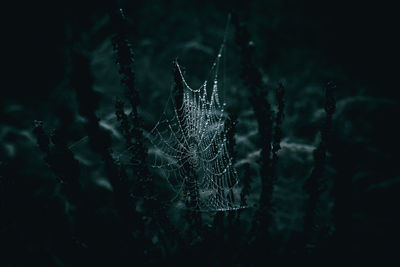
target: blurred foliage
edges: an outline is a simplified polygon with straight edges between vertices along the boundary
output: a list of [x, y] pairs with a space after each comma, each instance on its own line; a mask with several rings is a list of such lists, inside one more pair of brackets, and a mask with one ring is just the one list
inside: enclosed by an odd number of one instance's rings
[[[260, 265], [285, 266], [303, 261], [320, 266], [347, 264], [362, 265], [388, 261], [395, 256], [399, 221], [395, 215], [400, 178], [396, 162], [400, 133], [396, 123], [399, 117], [398, 97], [390, 78], [396, 77], [390, 65], [392, 49], [393, 11], [370, 4], [310, 1], [181, 1], [68, 1], [23, 3], [19, 1], [7, 4], [4, 9], [9, 15], [5, 17], [5, 71], [0, 103], [0, 266], [169, 265], [256, 266]], [[251, 41], [254, 65], [259, 73], [258, 101], [271, 104], [271, 119], [279, 112], [280, 100], [274, 96], [280, 82], [285, 88], [284, 120], [280, 123], [282, 134], [275, 169], [276, 180], [271, 191], [270, 221], [267, 238], [255, 243], [249, 242], [255, 236], [248, 236], [261, 194], [260, 138], [257, 121], [250, 98], [252, 94], [242, 74], [243, 52], [235, 40], [233, 25], [227, 33], [227, 49], [224, 57], [223, 94], [229, 113], [237, 118], [233, 142], [243, 199], [250, 207], [215, 219], [213, 214], [202, 214], [202, 227], [193, 232], [183, 212], [169, 203], [172, 196], [165, 181], [155, 172], [151, 174], [150, 204], [144, 200], [146, 195], [138, 198], [140, 185], [128, 163], [132, 156], [127, 149], [125, 134], [115, 113], [116, 98], [128, 103], [116, 60], [121, 62], [113, 48], [112, 38], [118, 33], [119, 26], [114, 17], [119, 7], [124, 8], [126, 19], [126, 38], [131, 45], [135, 88], [140, 96], [140, 104], [137, 108], [144, 139], [159, 117], [173, 87], [173, 61], [178, 57], [191, 84], [198, 85], [204, 80], [224, 36], [224, 27], [229, 13], [236, 13], [248, 30]], [[332, 79], [336, 85], [336, 111], [333, 115], [323, 174], [323, 190], [319, 191], [313, 248], [304, 250], [304, 217], [307, 210], [308, 192], [303, 187], [315, 166], [313, 152], [323, 141], [319, 132], [325, 120], [325, 84]], [[120, 107], [119, 114], [132, 112], [132, 106]], [[87, 124], [97, 129], [90, 133]]]

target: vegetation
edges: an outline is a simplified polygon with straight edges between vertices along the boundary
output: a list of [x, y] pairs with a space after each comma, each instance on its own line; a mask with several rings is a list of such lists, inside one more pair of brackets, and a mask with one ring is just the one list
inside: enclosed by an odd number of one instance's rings
[[[234, 1], [228, 11], [225, 4], [198, 3], [204, 9], [204, 21], [192, 18], [198, 7], [185, 8], [183, 1], [173, 2], [169, 8], [161, 1], [155, 6], [139, 2], [116, 1], [128, 8], [120, 10], [115, 3], [101, 5], [91, 12], [90, 7], [74, 12], [68, 9], [61, 20], [65, 30], [58, 45], [62, 48], [64, 65], [57, 84], [50, 84], [47, 92], [35, 86], [36, 93], [20, 91], [30, 101], [24, 102], [10, 92], [2, 100], [0, 128], [1, 151], [0, 166], [0, 244], [4, 253], [0, 258], [1, 266], [240, 266], [290, 266], [296, 264], [311, 266], [335, 266], [348, 263], [359, 264], [388, 256], [395, 250], [388, 245], [398, 231], [397, 220], [391, 220], [399, 178], [393, 160], [399, 133], [388, 124], [397, 118], [398, 110], [395, 100], [371, 95], [355, 88], [358, 83], [344, 77], [345, 72], [324, 63], [323, 51], [296, 39], [299, 48], [290, 51], [284, 30], [293, 31], [285, 21], [296, 14], [271, 15], [267, 23], [254, 6]], [[184, 106], [186, 81], [199, 85], [209, 74], [212, 60], [219, 57], [221, 41], [225, 46], [221, 56], [219, 81], [220, 97], [226, 104], [226, 116], [216, 142], [210, 137], [210, 153], [218, 156], [220, 145], [226, 149], [220, 161], [237, 171], [238, 183], [234, 189], [233, 180], [226, 180], [229, 193], [213, 192], [217, 197], [224, 197], [239, 205], [204, 211], [199, 209], [201, 194], [201, 172], [197, 171], [198, 151], [182, 140], [173, 148], [184, 161], [179, 172], [186, 177], [182, 192], [174, 195], [163, 172], [152, 162], [159, 151], [151, 142], [153, 128], [171, 98], [176, 107]], [[183, 126], [190, 124], [184, 110], [176, 108], [176, 121]], [[304, 55], [310, 55], [309, 66], [301, 70], [292, 55], [305, 61]], [[164, 7], [166, 25], [148, 15], [159, 14]], [[222, 24], [232, 10], [232, 18], [225, 32]], [[264, 37], [257, 29], [257, 24], [266, 29]], [[329, 23], [318, 17], [318, 21], [328, 28]], [[217, 191], [222, 187], [222, 182], [217, 182]], [[303, 31], [304, 37], [314, 32]], [[47, 93], [50, 101], [42, 101]]]

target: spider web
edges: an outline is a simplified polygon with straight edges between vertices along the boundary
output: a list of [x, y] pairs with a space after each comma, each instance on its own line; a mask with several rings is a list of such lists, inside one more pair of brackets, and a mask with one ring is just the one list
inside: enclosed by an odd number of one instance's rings
[[237, 174], [228, 151], [225, 122], [227, 115], [225, 111], [225, 103], [220, 104], [219, 89], [219, 79], [218, 75], [220, 62], [224, 48], [225, 39], [212, 66], [209, 77], [197, 90], [190, 87], [184, 77], [181, 66], [175, 61], [176, 66], [183, 84], [183, 98], [182, 105], [178, 106], [170, 95], [165, 109], [160, 119], [150, 132], [150, 140], [154, 146], [151, 150], [154, 159], [152, 167], [159, 169], [176, 195], [172, 201], [176, 201], [178, 207], [188, 208], [203, 211], [225, 211], [241, 208], [236, 200], [239, 191], [235, 188], [238, 182]]

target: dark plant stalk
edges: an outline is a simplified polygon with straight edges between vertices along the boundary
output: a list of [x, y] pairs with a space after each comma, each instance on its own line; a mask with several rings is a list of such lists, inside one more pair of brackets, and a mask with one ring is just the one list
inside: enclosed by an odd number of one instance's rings
[[125, 88], [125, 96], [129, 103], [131, 110], [130, 114], [125, 114], [124, 108], [124, 104], [121, 100], [117, 100], [116, 105], [116, 114], [117, 118], [120, 123], [120, 128], [125, 139], [127, 148], [131, 155], [131, 164], [140, 188], [137, 192], [143, 194], [142, 196], [148, 199], [154, 196], [154, 192], [152, 182], [152, 178], [147, 168], [146, 162], [147, 154], [147, 149], [144, 143], [144, 139], [142, 129], [142, 122], [138, 114], [138, 107], [140, 103], [139, 94], [135, 87], [135, 75], [132, 68], [133, 60], [133, 53], [127, 37], [127, 31], [126, 18], [121, 8], [119, 15], [115, 17], [117, 34], [112, 39], [113, 46], [117, 56], [116, 62], [119, 67], [119, 72], [121, 76], [121, 81]]
[[44, 131], [43, 126], [43, 122], [41, 121], [34, 121], [34, 127], [33, 132], [35, 136], [40, 150], [47, 155], [49, 153], [50, 149], [50, 139], [46, 133]]
[[265, 203], [267, 203], [267, 210], [265, 210], [263, 220], [263, 226], [266, 232], [270, 226], [272, 219], [274, 206], [273, 201], [273, 190], [278, 178], [277, 175], [277, 167], [278, 157], [277, 153], [281, 148], [280, 144], [283, 134], [282, 129], [282, 125], [284, 114], [284, 94], [285, 90], [281, 82], [275, 91], [275, 96], [278, 106], [278, 110], [275, 119], [275, 124], [273, 129], [272, 142], [272, 152], [270, 172], [270, 177], [265, 195]]
[[117, 119], [120, 123], [120, 127], [119, 128], [121, 132], [124, 137], [127, 148], [131, 148], [133, 139], [131, 125], [128, 115], [126, 114], [124, 109], [125, 105], [123, 101], [121, 99], [117, 98], [115, 105], [115, 112]]
[[125, 222], [127, 227], [132, 231], [144, 228], [143, 224], [137, 216], [130, 197], [130, 193], [128, 189], [126, 176], [119, 169], [111, 155], [111, 138], [108, 132], [100, 127], [99, 120], [94, 112], [98, 107], [98, 95], [92, 89], [92, 81], [88, 59], [82, 55], [75, 52], [73, 55], [73, 65], [75, 69], [72, 78], [72, 83], [75, 88], [79, 107], [79, 112], [87, 121], [85, 126], [89, 141], [89, 145], [92, 151], [100, 156], [104, 164], [104, 168], [108, 178], [114, 190], [114, 196], [117, 210]]
[[276, 164], [278, 160], [278, 156], [277, 153], [281, 148], [280, 143], [283, 136], [282, 128], [282, 124], [284, 116], [284, 109], [285, 105], [284, 101], [285, 87], [284, 89], [282, 82], [281, 84], [280, 82], [278, 87], [275, 91], [275, 96], [278, 106], [278, 111], [276, 115], [275, 122], [273, 137], [272, 150], [272, 161], [273, 169], [275, 169]]
[[[243, 174], [244, 172], [243, 178], [241, 182], [243, 186], [240, 193], [240, 206], [244, 208], [248, 207], [247, 198], [250, 192], [251, 186], [251, 172], [250, 165], [249, 163], [245, 163], [243, 167]], [[237, 212], [236, 218], [235, 219], [235, 223], [236, 227], [239, 227], [240, 223], [240, 219], [242, 211], [240, 208]]]
[[237, 117], [236, 115], [232, 115], [231, 118], [228, 118], [225, 120], [224, 129], [227, 140], [227, 148], [230, 156], [231, 156], [232, 163], [233, 165], [236, 161], [236, 153], [235, 148], [236, 142], [234, 137], [236, 130], [237, 121]]
[[250, 184], [251, 180], [250, 165], [251, 164], [247, 163], [244, 166], [244, 172], [243, 187], [241, 191], [240, 197], [241, 205], [242, 207], [246, 207], [248, 205], [247, 201], [247, 197], [250, 192], [251, 185]]
[[[83, 195], [82, 188], [79, 182], [80, 170], [79, 162], [75, 159], [73, 154], [67, 146], [57, 134], [53, 135], [51, 139], [49, 137], [45, 132], [43, 128], [43, 122], [39, 121], [35, 121], [33, 132], [36, 137], [40, 149], [45, 155], [44, 161], [48, 164], [63, 186], [69, 199], [74, 205], [81, 204]], [[50, 146], [52, 142], [54, 144]]]
[[278, 87], [275, 91], [275, 96], [278, 106], [278, 110], [275, 119], [275, 123], [273, 131], [272, 142], [272, 146], [271, 169], [271, 174], [270, 181], [268, 184], [268, 189], [266, 195], [265, 193], [266, 202], [270, 206], [266, 212], [265, 217], [265, 227], [267, 230], [271, 222], [272, 218], [273, 204], [272, 200], [273, 196], [273, 190], [278, 178], [277, 173], [276, 166], [278, 161], [278, 157], [277, 153], [281, 148], [280, 144], [283, 134], [282, 129], [282, 125], [284, 114], [284, 94], [285, 90], [281, 82]]
[[[129, 103], [131, 110], [130, 114], [126, 114], [124, 110], [124, 104], [122, 100], [117, 100], [115, 105], [117, 118], [120, 123], [120, 129], [124, 137], [126, 146], [130, 154], [130, 162], [132, 167], [137, 188], [134, 188], [134, 198], [144, 197], [147, 216], [154, 218], [160, 227], [161, 237], [168, 236], [168, 238], [164, 238], [164, 244], [168, 243], [165, 239], [180, 241], [180, 236], [170, 222], [161, 204], [156, 198], [153, 184], [152, 175], [148, 169], [146, 161], [147, 157], [147, 148], [144, 143], [144, 139], [142, 127], [142, 121], [138, 113], [138, 107], [140, 103], [139, 94], [135, 86], [135, 75], [132, 67], [133, 61], [133, 54], [130, 43], [127, 36], [127, 25], [125, 16], [121, 8], [118, 15], [114, 17], [116, 28], [116, 34], [112, 40], [114, 50], [117, 56], [116, 62], [119, 67], [119, 72], [121, 76], [121, 81], [125, 88], [125, 96]], [[168, 250], [168, 245], [164, 245], [165, 249]]]
[[[236, 142], [234, 136], [236, 131], [237, 117], [236, 115], [232, 115], [231, 118], [227, 118], [225, 121], [224, 126], [224, 130], [227, 142], [227, 149], [229, 154], [231, 158], [232, 165], [234, 165], [236, 161], [236, 153], [235, 148]], [[234, 183], [233, 185], [232, 182], [234, 181], [229, 180], [231, 183], [227, 185], [230, 187], [228, 194], [229, 203], [234, 203], [235, 201], [233, 190]], [[230, 226], [232, 226], [236, 212], [232, 210], [228, 212], [228, 222]]]
[[74, 212], [69, 212], [74, 219], [71, 225], [71, 245], [79, 251], [82, 251], [83, 246], [91, 242], [88, 233], [92, 230], [87, 228], [87, 222], [97, 223], [91, 220], [91, 209], [87, 203], [85, 194], [79, 180], [81, 175], [81, 170], [79, 162], [74, 157], [72, 151], [68, 148], [66, 140], [67, 136], [62, 132], [63, 126], [59, 129], [50, 137], [47, 134], [43, 128], [43, 122], [39, 121], [35, 121], [33, 131], [40, 149], [44, 155], [44, 161], [48, 164], [62, 186], [61, 187], [63, 193], [66, 197], [68, 202], [74, 206]]
[[253, 221], [253, 231], [257, 228], [264, 228], [266, 218], [270, 205], [270, 201], [273, 188], [271, 162], [272, 121], [272, 111], [270, 105], [266, 99], [262, 87], [261, 73], [255, 65], [253, 60], [254, 56], [254, 45], [246, 26], [239, 22], [238, 16], [233, 16], [233, 22], [236, 30], [235, 33], [235, 39], [240, 49], [241, 59], [241, 76], [245, 85], [251, 93], [250, 100], [257, 120], [260, 139], [261, 154], [260, 157], [261, 171], [260, 169], [262, 189], [259, 201], [259, 208]]
[[336, 108], [336, 103], [333, 94], [336, 87], [332, 82], [329, 82], [326, 87], [325, 92], [325, 109], [326, 117], [320, 130], [321, 138], [320, 142], [315, 150], [313, 154], [314, 160], [313, 169], [310, 176], [306, 182], [304, 188], [309, 197], [307, 203], [303, 226], [307, 247], [314, 247], [308, 242], [312, 241], [314, 231], [317, 226], [315, 223], [316, 215], [318, 212], [318, 205], [320, 196], [325, 188], [325, 183], [323, 179], [323, 173], [325, 168], [327, 151], [329, 147], [332, 118]]

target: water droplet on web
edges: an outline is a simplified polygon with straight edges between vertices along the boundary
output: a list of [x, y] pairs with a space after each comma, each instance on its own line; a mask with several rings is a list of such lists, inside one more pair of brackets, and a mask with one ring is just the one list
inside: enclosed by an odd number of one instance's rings
[[169, 100], [167, 107], [172, 108], [172, 117], [167, 117], [168, 112], [164, 112], [161, 119], [155, 126], [155, 130], [151, 132], [151, 139], [155, 149], [149, 149], [149, 151], [155, 150], [151, 156], [155, 157], [155, 166], [163, 171], [166, 179], [174, 192], [181, 194], [177, 199], [184, 202], [193, 201], [188, 194], [181, 193], [184, 187], [197, 188], [199, 195], [195, 206], [204, 211], [222, 211], [229, 210], [233, 207], [238, 208], [240, 204], [236, 204], [227, 198], [226, 193], [232, 180], [237, 181], [237, 174], [231, 163], [229, 153], [226, 147], [228, 141], [225, 135], [225, 118], [224, 113], [225, 101], [220, 106], [218, 71], [217, 61], [222, 57], [223, 46], [221, 45], [216, 62], [213, 63], [211, 68], [215, 71], [215, 76], [207, 79], [214, 84], [208, 90], [212, 90], [211, 97], [207, 97], [207, 80], [196, 90], [188, 85], [181, 71], [180, 66], [176, 63], [184, 85], [182, 106], [176, 107], [173, 100]]

